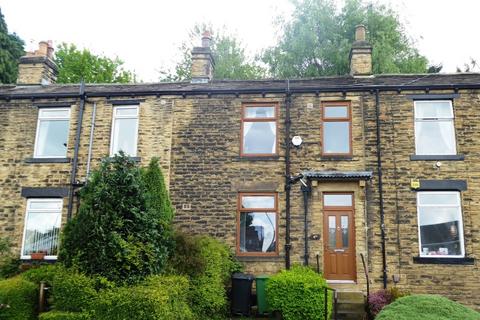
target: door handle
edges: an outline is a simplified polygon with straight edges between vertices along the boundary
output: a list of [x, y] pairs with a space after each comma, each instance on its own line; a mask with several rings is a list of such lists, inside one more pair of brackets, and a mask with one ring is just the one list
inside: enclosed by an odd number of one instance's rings
[[334, 252], [345, 252], [345, 249], [334, 249]]

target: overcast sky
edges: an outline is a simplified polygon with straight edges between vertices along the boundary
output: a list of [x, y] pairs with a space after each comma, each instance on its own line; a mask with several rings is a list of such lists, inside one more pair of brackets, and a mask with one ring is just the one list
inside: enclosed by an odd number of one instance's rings
[[[159, 77], [158, 71], [172, 65], [177, 59], [178, 48], [183, 40], [188, 39], [188, 32], [196, 22], [209, 22], [218, 27], [225, 26], [227, 31], [236, 35], [243, 43], [249, 53], [253, 54], [275, 43], [277, 32], [273, 22], [278, 15], [290, 15], [292, 8], [288, 0], [170, 0], [166, 1], [140, 0], [83, 0], [79, 1], [57, 0], [0, 0], [0, 6], [7, 22], [10, 32], [16, 32], [27, 44], [27, 50], [35, 49], [39, 40], [53, 40], [55, 44], [62, 42], [70, 42], [108, 56], [118, 56], [125, 61], [127, 68], [135, 71], [141, 80], [149, 82], [157, 81]], [[417, 47], [431, 62], [444, 64], [443, 72], [452, 72], [472, 57], [480, 61], [480, 0], [380, 0], [381, 3], [388, 3], [399, 12], [407, 31], [417, 42]]]

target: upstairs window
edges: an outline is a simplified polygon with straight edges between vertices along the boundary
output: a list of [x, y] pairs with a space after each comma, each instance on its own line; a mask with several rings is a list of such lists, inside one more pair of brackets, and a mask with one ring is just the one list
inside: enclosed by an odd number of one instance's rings
[[460, 196], [460, 192], [418, 192], [417, 196], [420, 257], [464, 257], [463, 227]]
[[268, 104], [263, 105], [257, 104], [252, 105], [244, 105], [242, 111], [241, 144], [241, 156], [271, 156], [277, 154], [277, 133], [278, 109], [276, 105]]
[[113, 117], [111, 141], [110, 156], [113, 156], [121, 151], [125, 152], [129, 156], [137, 156], [138, 123], [138, 106], [117, 106], [113, 108]]
[[456, 155], [456, 148], [453, 107], [451, 101], [414, 101], [415, 125], [415, 139], [416, 155]]
[[237, 234], [237, 254], [242, 255], [277, 255], [277, 240], [278, 236], [277, 231], [277, 195], [274, 193], [264, 193], [260, 194], [250, 193], [240, 193], [238, 201]]
[[351, 141], [351, 119], [350, 104], [343, 102], [336, 102], [330, 103], [326, 102], [323, 103], [322, 120], [322, 155], [329, 156], [333, 156], [337, 155], [342, 156], [349, 156], [352, 154]]
[[70, 114], [70, 108], [40, 108], [39, 110], [37, 127], [34, 151], [34, 158], [62, 158], [66, 157], [69, 128]]
[[23, 238], [22, 253], [21, 255], [22, 259], [30, 259], [32, 253], [44, 253], [46, 259], [53, 259], [57, 258], [61, 222], [63, 202], [62, 199], [29, 199], [27, 202], [27, 209], [26, 213]]

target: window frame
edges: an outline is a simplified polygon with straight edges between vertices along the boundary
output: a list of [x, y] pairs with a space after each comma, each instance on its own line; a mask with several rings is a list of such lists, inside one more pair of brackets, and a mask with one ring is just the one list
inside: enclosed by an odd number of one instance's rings
[[[112, 111], [112, 123], [111, 127], [110, 148], [109, 153], [111, 158], [117, 153], [113, 153], [114, 143], [114, 137], [116, 125], [116, 119], [136, 119], [135, 138], [134, 142], [134, 146], [135, 154], [126, 154], [130, 157], [136, 157], [138, 153], [139, 119], [140, 121], [139, 104], [133, 104], [131, 105], [114, 105]], [[134, 106], [136, 110], [136, 115], [134, 116], [129, 115], [129, 116], [116, 116], [116, 110], [123, 109], [132, 109]]]
[[[278, 218], [279, 220], [278, 207], [278, 192], [239, 192], [237, 198], [237, 206], [236, 229], [236, 255], [244, 257], [274, 257], [279, 255], [279, 235], [278, 231], [279, 229], [279, 225]], [[241, 224], [240, 215], [245, 212], [271, 212], [275, 214], [275, 234], [276, 238], [275, 245], [275, 252], [244, 252], [240, 251], [240, 231]], [[242, 208], [242, 198], [245, 196], [274, 196], [274, 208]]]
[[[60, 212], [60, 230], [62, 226], [63, 210], [64, 204], [62, 198], [29, 198], [27, 200], [25, 213], [21, 249], [20, 255], [20, 259], [25, 260], [30, 260], [32, 255], [24, 255], [25, 244], [25, 240], [27, 228], [28, 217], [30, 212], [51, 212], [54, 210], [48, 209], [30, 209], [31, 202], [53, 202], [60, 203], [60, 210], [54, 212]], [[60, 250], [60, 232], [58, 236], [57, 251], [57, 255], [45, 255], [44, 260], [57, 260], [58, 256], [58, 250]]]
[[[413, 115], [414, 125], [414, 132], [415, 156], [447, 156], [458, 155], [457, 144], [457, 139], [455, 121], [455, 113], [453, 104], [453, 100], [445, 99], [443, 100], [414, 100], [414, 106], [413, 110], [414, 116]], [[434, 154], [430, 153], [428, 154], [424, 153], [420, 154], [417, 152], [419, 151], [418, 144], [417, 133], [418, 131], [417, 126], [417, 122], [433, 122], [438, 122], [440, 121], [447, 122], [447, 121], [451, 122], [453, 127], [454, 153], [444, 154]], [[418, 118], [418, 121], [417, 120], [416, 111], [416, 107], [418, 102], [422, 103], [423, 102], [448, 102], [451, 109], [451, 118]]]
[[[275, 157], [279, 155], [279, 109], [278, 102], [251, 102], [249, 103], [242, 103], [241, 112], [240, 138], [240, 157]], [[275, 122], [276, 126], [275, 139], [275, 153], [244, 153], [244, 122]], [[274, 117], [258, 118], [248, 118], [245, 116], [247, 107], [274, 107]]]
[[[451, 258], [466, 258], [465, 247], [465, 242], [463, 220], [463, 213], [462, 208], [461, 193], [458, 191], [418, 191], [416, 196], [417, 206], [417, 229], [418, 239], [419, 257], [424, 258], [442, 258], [446, 259]], [[461, 255], [427, 255], [423, 254], [422, 247], [422, 243], [420, 227], [420, 207], [438, 207], [440, 206], [453, 208], [454, 207], [458, 208], [460, 216], [459, 227], [458, 231], [461, 248]], [[458, 203], [454, 205], [420, 205], [420, 194], [433, 194], [437, 195], [446, 194], [455, 194], [458, 201]]]
[[[321, 157], [349, 157], [353, 156], [353, 143], [352, 132], [353, 128], [352, 121], [352, 116], [351, 103], [348, 101], [334, 101], [330, 102], [325, 100], [321, 105], [322, 106], [321, 117], [321, 153]], [[349, 134], [349, 151], [346, 153], [333, 153], [325, 152], [325, 144], [324, 123], [327, 122], [348, 122]], [[326, 117], [325, 113], [327, 107], [347, 107], [347, 117]]]
[[[33, 159], [45, 159], [52, 158], [61, 159], [67, 157], [69, 141], [70, 130], [71, 108], [69, 107], [64, 107], [60, 108], [56, 107], [41, 107], [43, 108], [38, 108], [37, 125], [35, 137], [34, 146]], [[40, 125], [42, 121], [64, 121], [68, 119], [67, 140], [67, 144], [66, 148], [65, 155], [60, 156], [50, 155], [37, 155], [38, 149], [38, 142], [40, 129]], [[68, 117], [42, 117], [41, 114], [45, 110], [68, 111]]]

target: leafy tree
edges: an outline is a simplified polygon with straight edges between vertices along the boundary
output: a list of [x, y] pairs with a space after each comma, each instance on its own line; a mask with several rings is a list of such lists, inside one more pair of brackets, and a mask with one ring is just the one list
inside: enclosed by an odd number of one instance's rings
[[[241, 42], [232, 35], [226, 34], [219, 30], [214, 32], [211, 49], [215, 63], [213, 78], [218, 79], [227, 79], [246, 80], [263, 78], [265, 75], [265, 70], [260, 66], [248, 58]], [[204, 24], [198, 24], [190, 31], [189, 40], [184, 42], [179, 49], [182, 58], [176, 65], [173, 71], [161, 71], [161, 81], [184, 81], [191, 78], [191, 50], [196, 44], [205, 30], [210, 30], [211, 27]]]
[[0, 83], [15, 83], [17, 78], [18, 72], [18, 61], [20, 57], [24, 55], [24, 41], [18, 36], [14, 33], [9, 35], [6, 22], [0, 8]]
[[132, 72], [128, 71], [123, 68], [123, 61], [117, 57], [113, 59], [103, 56], [94, 54], [86, 49], [80, 50], [73, 44], [62, 43], [57, 49], [55, 56], [55, 61], [59, 69], [57, 83], [77, 83], [83, 80], [88, 83], [126, 83], [135, 82], [135, 76]]
[[[160, 206], [152, 203], [152, 197], [139, 169], [136, 164], [122, 153], [112, 159], [102, 162], [101, 167], [93, 173], [90, 182], [81, 190], [81, 200], [78, 214], [67, 223], [62, 238], [62, 243], [59, 259], [68, 267], [75, 266], [81, 271], [89, 275], [98, 275], [119, 283], [134, 283], [151, 274], [157, 274], [162, 271], [168, 256], [169, 237], [170, 233], [166, 231], [168, 222], [162, 220], [166, 213], [158, 211]], [[150, 179], [151, 183], [158, 183], [158, 180]]]
[[349, 73], [349, 51], [354, 40], [355, 26], [359, 24], [366, 25], [368, 32], [368, 39], [373, 47], [372, 58], [374, 74], [391, 73], [427, 73], [427, 59], [419, 54], [413, 43], [406, 34], [397, 14], [383, 5], [375, 4], [365, 4], [360, 0], [346, 0], [342, 9], [338, 11], [333, 0], [292, 0], [295, 7], [291, 21], [280, 20], [280, 26], [284, 31], [277, 45], [266, 50], [263, 54], [262, 59], [269, 67], [270, 73], [276, 77], [310, 77], [330, 75], [343, 75]]

